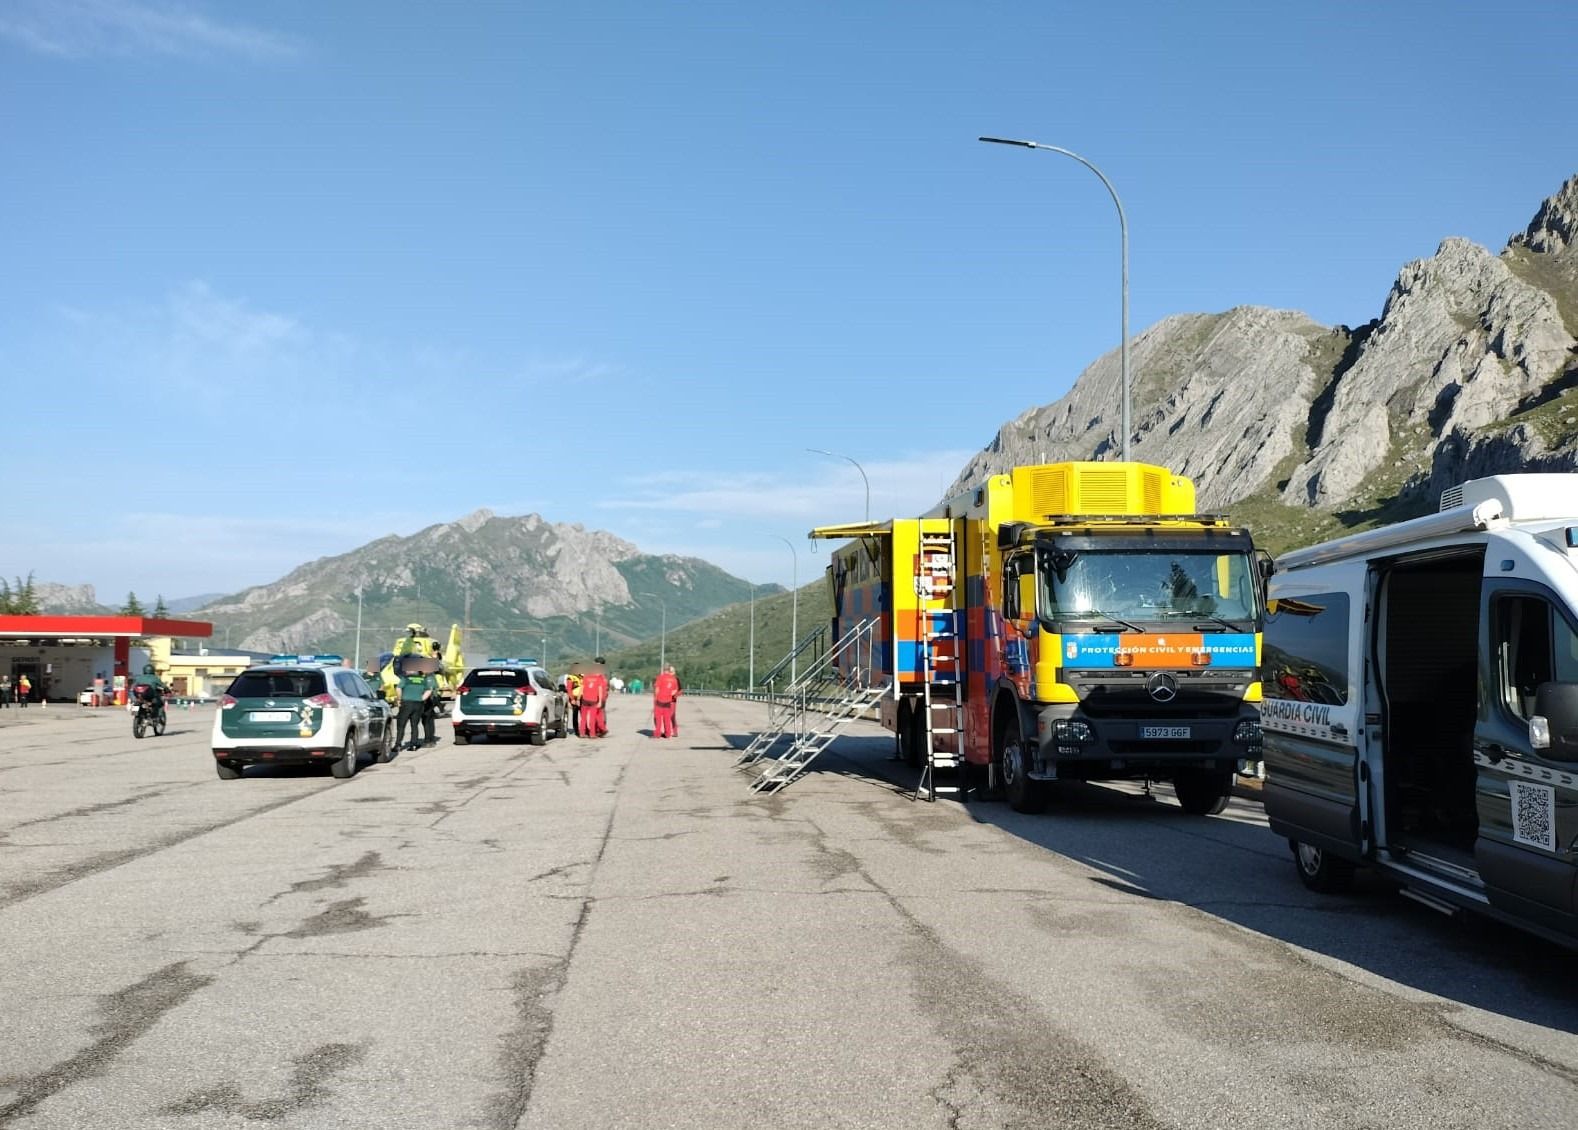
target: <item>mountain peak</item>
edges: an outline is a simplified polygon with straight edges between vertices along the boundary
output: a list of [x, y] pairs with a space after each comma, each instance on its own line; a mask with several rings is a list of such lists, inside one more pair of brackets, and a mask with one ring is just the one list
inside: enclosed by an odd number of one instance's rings
[[1509, 241], [1509, 247], [1524, 247], [1537, 253], [1558, 253], [1572, 246], [1578, 237], [1578, 175], [1574, 175], [1565, 182], [1556, 194], [1546, 199], [1524, 232], [1514, 235]]
[[468, 533], [473, 533], [478, 529], [496, 516], [494, 512], [486, 508], [480, 508], [459, 519], [455, 524]]

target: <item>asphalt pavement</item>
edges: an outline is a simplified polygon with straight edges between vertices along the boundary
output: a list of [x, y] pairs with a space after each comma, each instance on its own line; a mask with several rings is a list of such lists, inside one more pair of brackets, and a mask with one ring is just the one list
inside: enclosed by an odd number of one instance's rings
[[730, 763], [762, 716], [758, 705], [687, 696], [677, 741], [651, 740], [646, 698], [614, 696], [608, 739], [434, 746], [337, 782], [321, 770], [268, 768], [220, 782], [206, 747], [212, 708], [175, 712], [166, 736], [134, 741], [125, 712], [70, 706], [0, 712], [0, 1126], [9, 1127], [667, 1127], [1572, 1127], [1578, 1123], [1578, 956], [1484, 919], [1441, 917], [1370, 880], [1343, 898], [1307, 893], [1253, 800], [1241, 796], [1218, 818], [1183, 815], [1165, 788], [1086, 787], [1042, 816], [1019, 816], [999, 803], [911, 800], [912, 773], [890, 760], [891, 737], [863, 722], [782, 794], [756, 797]]

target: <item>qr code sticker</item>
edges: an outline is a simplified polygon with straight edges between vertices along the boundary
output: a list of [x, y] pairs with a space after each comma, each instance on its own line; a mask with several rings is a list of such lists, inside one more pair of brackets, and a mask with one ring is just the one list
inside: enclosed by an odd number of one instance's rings
[[1513, 780], [1509, 785], [1512, 812], [1513, 836], [1515, 841], [1552, 851], [1556, 850], [1555, 812], [1554, 789], [1549, 786]]

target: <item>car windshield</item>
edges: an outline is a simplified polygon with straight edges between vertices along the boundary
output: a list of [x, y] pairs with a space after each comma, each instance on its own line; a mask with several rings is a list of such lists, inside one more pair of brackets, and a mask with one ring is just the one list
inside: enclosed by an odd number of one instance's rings
[[468, 687], [507, 687], [511, 688], [526, 685], [528, 679], [527, 672], [519, 671], [494, 669], [474, 671], [464, 680]]
[[1235, 626], [1255, 619], [1259, 610], [1253, 560], [1245, 553], [1182, 552], [1161, 550], [1071, 551], [1054, 549], [1042, 551], [1040, 565], [1039, 616], [1051, 623], [1062, 619], [1107, 617], [1128, 620], [1221, 620]]
[[323, 671], [314, 670], [294, 671], [247, 671], [238, 676], [230, 686], [227, 693], [235, 698], [304, 698], [326, 692], [326, 683]]

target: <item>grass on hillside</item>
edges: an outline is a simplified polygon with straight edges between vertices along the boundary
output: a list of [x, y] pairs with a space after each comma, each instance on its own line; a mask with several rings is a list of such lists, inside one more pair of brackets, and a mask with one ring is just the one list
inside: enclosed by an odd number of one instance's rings
[[[664, 651], [687, 689], [738, 689], [747, 687], [750, 671], [751, 604], [742, 601], [701, 620], [667, 632], [666, 641], [653, 639], [608, 655], [610, 671], [628, 678], [635, 676], [647, 683], [658, 670], [660, 653]], [[779, 593], [758, 598], [755, 604], [755, 672], [758, 680], [791, 649], [792, 593]], [[831, 618], [831, 604], [825, 577], [801, 587], [798, 602], [798, 630], [801, 638]]]

